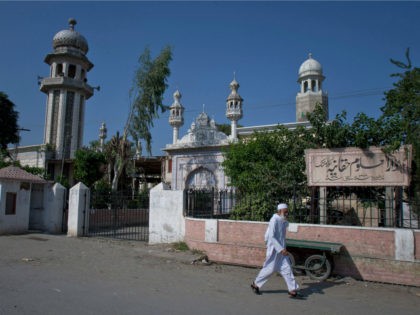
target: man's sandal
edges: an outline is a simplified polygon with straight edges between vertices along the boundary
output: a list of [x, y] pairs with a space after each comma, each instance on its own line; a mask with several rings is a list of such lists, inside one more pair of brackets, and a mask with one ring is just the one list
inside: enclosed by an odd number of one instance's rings
[[254, 282], [251, 284], [251, 287], [254, 293], [258, 295], [261, 295], [261, 293], [258, 286], [256, 286]]
[[300, 292], [296, 291], [289, 291], [288, 293], [289, 297], [294, 298], [303, 298], [303, 296]]

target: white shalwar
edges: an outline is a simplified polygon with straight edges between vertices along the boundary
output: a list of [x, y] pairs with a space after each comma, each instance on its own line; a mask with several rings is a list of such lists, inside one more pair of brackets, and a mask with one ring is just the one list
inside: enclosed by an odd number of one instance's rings
[[296, 282], [293, 274], [289, 257], [281, 254], [281, 251], [286, 248], [286, 231], [288, 226], [288, 222], [284, 217], [275, 213], [270, 220], [265, 236], [265, 240], [267, 244], [266, 260], [255, 281], [255, 285], [261, 288], [272, 274], [275, 272], [279, 272], [282, 276], [287, 284], [288, 290], [290, 292], [298, 289], [299, 287]]

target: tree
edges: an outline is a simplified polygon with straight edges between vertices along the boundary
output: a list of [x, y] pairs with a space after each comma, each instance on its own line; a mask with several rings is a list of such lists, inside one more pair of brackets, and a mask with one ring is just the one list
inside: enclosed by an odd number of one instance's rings
[[232, 217], [250, 220], [267, 220], [272, 213], [275, 202], [292, 198], [296, 190], [306, 190], [304, 150], [313, 145], [312, 136], [303, 126], [291, 131], [283, 126], [279, 126], [274, 132], [255, 132], [248, 141], [232, 144], [225, 152], [225, 159], [223, 164], [226, 174], [230, 178], [232, 186], [236, 187], [240, 193], [247, 195], [247, 200], [237, 206]]
[[390, 59], [391, 63], [404, 71], [401, 73], [395, 73], [390, 76], [400, 79], [392, 85], [394, 88], [385, 93], [385, 104], [381, 109], [383, 113], [379, 120], [391, 126], [389, 135], [392, 140], [388, 144], [390, 150], [396, 149], [403, 144], [411, 144], [413, 148], [412, 179], [411, 192], [414, 196], [418, 208], [420, 208], [420, 68], [412, 66], [409, 54], [409, 48], [406, 51], [406, 63]]
[[155, 59], [151, 59], [150, 51], [147, 47], [139, 59], [140, 65], [135, 74], [132, 88], [130, 92], [131, 99], [133, 99], [131, 106], [131, 110], [124, 133], [123, 138], [126, 138], [127, 129], [137, 144], [140, 139], [146, 141], [146, 151], [151, 155], [151, 146], [152, 138], [150, 130], [153, 126], [153, 120], [159, 117], [159, 112], [163, 113], [169, 108], [163, 104], [163, 95], [167, 87], [167, 79], [170, 74], [169, 64], [172, 59], [171, 47], [166, 46]]
[[[217, 124], [216, 122], [216, 127], [218, 131], [222, 132], [228, 136], [232, 135], [231, 134], [231, 125], [229, 124]], [[243, 127], [242, 125], [238, 124], [237, 127]]]
[[74, 176], [76, 180], [84, 183], [87, 187], [92, 187], [95, 182], [100, 179], [104, 176], [103, 166], [104, 166], [106, 162], [104, 154], [91, 149], [83, 148], [76, 151], [75, 155], [74, 170]]
[[[267, 220], [272, 213], [273, 205], [280, 200], [289, 200], [296, 195], [308, 194], [305, 167], [304, 150], [311, 148], [337, 148], [353, 146], [364, 148], [371, 146], [385, 146], [393, 143], [399, 130], [396, 119], [388, 119], [385, 123], [383, 119], [376, 120], [360, 112], [355, 118], [352, 124], [347, 123], [345, 111], [338, 115], [331, 121], [324, 121], [325, 113], [321, 105], [317, 105], [313, 113], [307, 115], [312, 127], [308, 129], [301, 127], [291, 131], [280, 125], [276, 131], [254, 133], [251, 138], [246, 141], [231, 145], [225, 153], [225, 160], [223, 164], [226, 174], [230, 177], [232, 186], [237, 187], [239, 191], [248, 195], [246, 203], [238, 203], [233, 213], [233, 218], [252, 220]], [[362, 189], [357, 193], [362, 197], [366, 193], [372, 193], [371, 189], [367, 192]]]
[[13, 143], [17, 143], [20, 141], [19, 132], [19, 128], [17, 123], [19, 115], [19, 113], [14, 110], [15, 105], [10, 101], [5, 93], [0, 92], [0, 152], [0, 156], [8, 156], [7, 149], [8, 144]]
[[104, 152], [106, 160], [108, 164], [108, 170], [109, 182], [111, 183], [111, 187], [112, 191], [117, 191], [119, 186], [119, 180], [129, 160], [132, 155], [132, 143], [125, 138], [120, 136], [118, 131], [105, 146]]
[[131, 145], [128, 139], [130, 134], [134, 141], [137, 145], [141, 146], [140, 140], [144, 140], [146, 144], [146, 151], [151, 155], [152, 147], [151, 149], [152, 138], [150, 130], [153, 126], [154, 119], [158, 118], [160, 113], [164, 112], [169, 108], [163, 104], [163, 95], [167, 87], [167, 79], [170, 74], [169, 64], [172, 59], [172, 53], [171, 48], [167, 45], [154, 60], [151, 55], [150, 49], [146, 48], [142, 55], [139, 58], [139, 66], [135, 73], [133, 81], [133, 85], [130, 91], [130, 110], [124, 130], [121, 138], [118, 133], [108, 148], [108, 156], [112, 166], [112, 191], [118, 190], [118, 182], [130, 158]]

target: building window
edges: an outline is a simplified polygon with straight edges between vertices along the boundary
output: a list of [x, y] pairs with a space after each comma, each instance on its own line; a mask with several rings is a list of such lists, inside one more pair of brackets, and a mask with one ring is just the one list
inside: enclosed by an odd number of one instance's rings
[[56, 67], [56, 76], [63, 76], [63, 65], [61, 64], [57, 64]]
[[172, 159], [169, 159], [168, 162], [168, 168], [167, 173], [172, 173]]
[[16, 213], [16, 198], [17, 194], [15, 193], [7, 192], [6, 195], [6, 205], [5, 214], [8, 215], [15, 215]]
[[[65, 117], [64, 136], [64, 145], [63, 150], [65, 159], [66, 158], [70, 158], [71, 146], [72, 141], [71, 137], [72, 137], [73, 115], [75, 92], [69, 91], [67, 92], [66, 107]], [[72, 140], [76, 142], [76, 139]]]
[[48, 168], [47, 166], [48, 171], [47, 172], [50, 176], [50, 178], [55, 179], [55, 165], [52, 163], [48, 163]]
[[80, 95], [79, 104], [78, 120], [77, 124], [78, 126], [78, 130], [77, 139], [76, 148], [80, 148], [82, 146], [83, 142], [83, 135], [84, 115], [84, 96], [82, 95]]
[[68, 77], [73, 78], [75, 78], [76, 72], [76, 66], [74, 65], [69, 65], [68, 73]]
[[51, 125], [50, 140], [49, 142], [54, 145], [56, 144], [57, 140], [58, 117], [59, 112], [60, 96], [60, 90], [54, 90], [53, 95], [51, 119]]

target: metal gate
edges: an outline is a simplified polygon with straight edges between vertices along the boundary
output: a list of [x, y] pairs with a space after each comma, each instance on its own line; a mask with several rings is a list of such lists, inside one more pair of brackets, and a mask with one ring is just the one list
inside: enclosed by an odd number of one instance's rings
[[105, 237], [130, 240], [148, 241], [149, 219], [149, 194], [135, 195], [126, 195], [121, 193], [103, 194], [92, 192], [91, 197], [91, 206], [89, 210], [88, 221], [88, 236]]
[[43, 225], [44, 215], [45, 217], [44, 200], [43, 198], [44, 194], [44, 184], [33, 184], [32, 187], [30, 201], [29, 225], [29, 230], [42, 230], [44, 226]]

